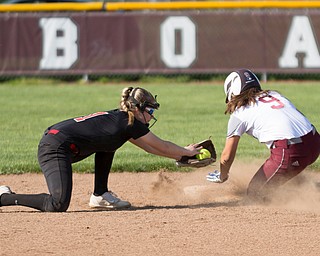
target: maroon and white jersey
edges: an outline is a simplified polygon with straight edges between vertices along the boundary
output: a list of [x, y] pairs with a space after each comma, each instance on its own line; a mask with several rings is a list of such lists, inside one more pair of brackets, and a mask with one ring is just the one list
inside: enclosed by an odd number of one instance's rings
[[304, 115], [296, 109], [294, 105], [287, 99], [277, 92], [272, 91], [268, 96], [261, 96], [256, 98], [256, 103], [245, 107], [237, 108], [231, 115], [228, 124], [227, 138], [234, 136], [240, 136], [245, 133], [249, 134], [259, 140], [259, 142], [264, 143], [270, 148], [274, 140], [279, 140], [297, 138], [307, 134], [313, 129], [312, 125]]

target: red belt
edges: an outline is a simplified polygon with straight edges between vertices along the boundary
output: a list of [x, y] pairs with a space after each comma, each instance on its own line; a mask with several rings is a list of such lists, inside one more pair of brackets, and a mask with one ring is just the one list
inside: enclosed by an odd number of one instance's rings
[[54, 135], [59, 133], [61, 131], [54, 129], [50, 130], [49, 130], [48, 134], [54, 134]]

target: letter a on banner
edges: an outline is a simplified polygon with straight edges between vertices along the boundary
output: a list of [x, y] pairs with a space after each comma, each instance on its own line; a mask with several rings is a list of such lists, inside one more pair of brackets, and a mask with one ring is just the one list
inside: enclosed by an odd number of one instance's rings
[[42, 47], [43, 49], [42, 54], [42, 58], [40, 61], [40, 69], [69, 69], [75, 62], [78, 58], [78, 49], [77, 40], [78, 38], [77, 27], [70, 18], [40, 18], [39, 24], [42, 29], [43, 37]]
[[319, 52], [314, 34], [308, 16], [294, 16], [292, 22], [288, 35], [284, 49], [282, 55], [279, 59], [279, 66], [282, 68], [299, 68], [299, 62], [298, 55], [303, 56], [303, 58], [301, 61], [300, 68], [320, 68], [320, 57]]

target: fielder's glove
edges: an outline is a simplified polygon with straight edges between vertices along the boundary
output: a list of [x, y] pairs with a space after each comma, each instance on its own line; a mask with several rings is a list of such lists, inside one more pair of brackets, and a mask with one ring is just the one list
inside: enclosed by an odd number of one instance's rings
[[185, 156], [183, 156], [180, 160], [176, 161], [176, 165], [179, 167], [191, 167], [198, 168], [207, 166], [215, 162], [216, 160], [216, 153], [215, 148], [213, 142], [209, 139], [197, 143], [198, 146], [202, 146], [202, 148], [206, 149], [210, 152], [211, 156], [208, 158], [203, 159], [201, 160], [197, 159], [196, 155], [191, 157]]

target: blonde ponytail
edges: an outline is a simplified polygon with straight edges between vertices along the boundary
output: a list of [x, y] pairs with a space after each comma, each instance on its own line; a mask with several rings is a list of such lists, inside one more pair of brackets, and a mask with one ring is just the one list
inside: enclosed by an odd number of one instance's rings
[[128, 113], [128, 125], [132, 125], [134, 121], [134, 115], [132, 111], [135, 107], [133, 103], [132, 102], [128, 100], [133, 89], [133, 87], [126, 87], [128, 88], [124, 88], [122, 91], [120, 103], [120, 110], [121, 110]]
[[139, 87], [135, 88], [131, 87], [128, 87], [123, 89], [120, 102], [120, 110], [128, 113], [128, 125], [132, 125], [134, 121], [134, 114], [132, 111], [138, 108], [142, 111], [144, 110], [143, 104], [145, 106], [147, 105], [152, 107], [156, 109], [158, 109], [159, 105], [156, 100], [152, 95], [151, 93], [144, 89]]

